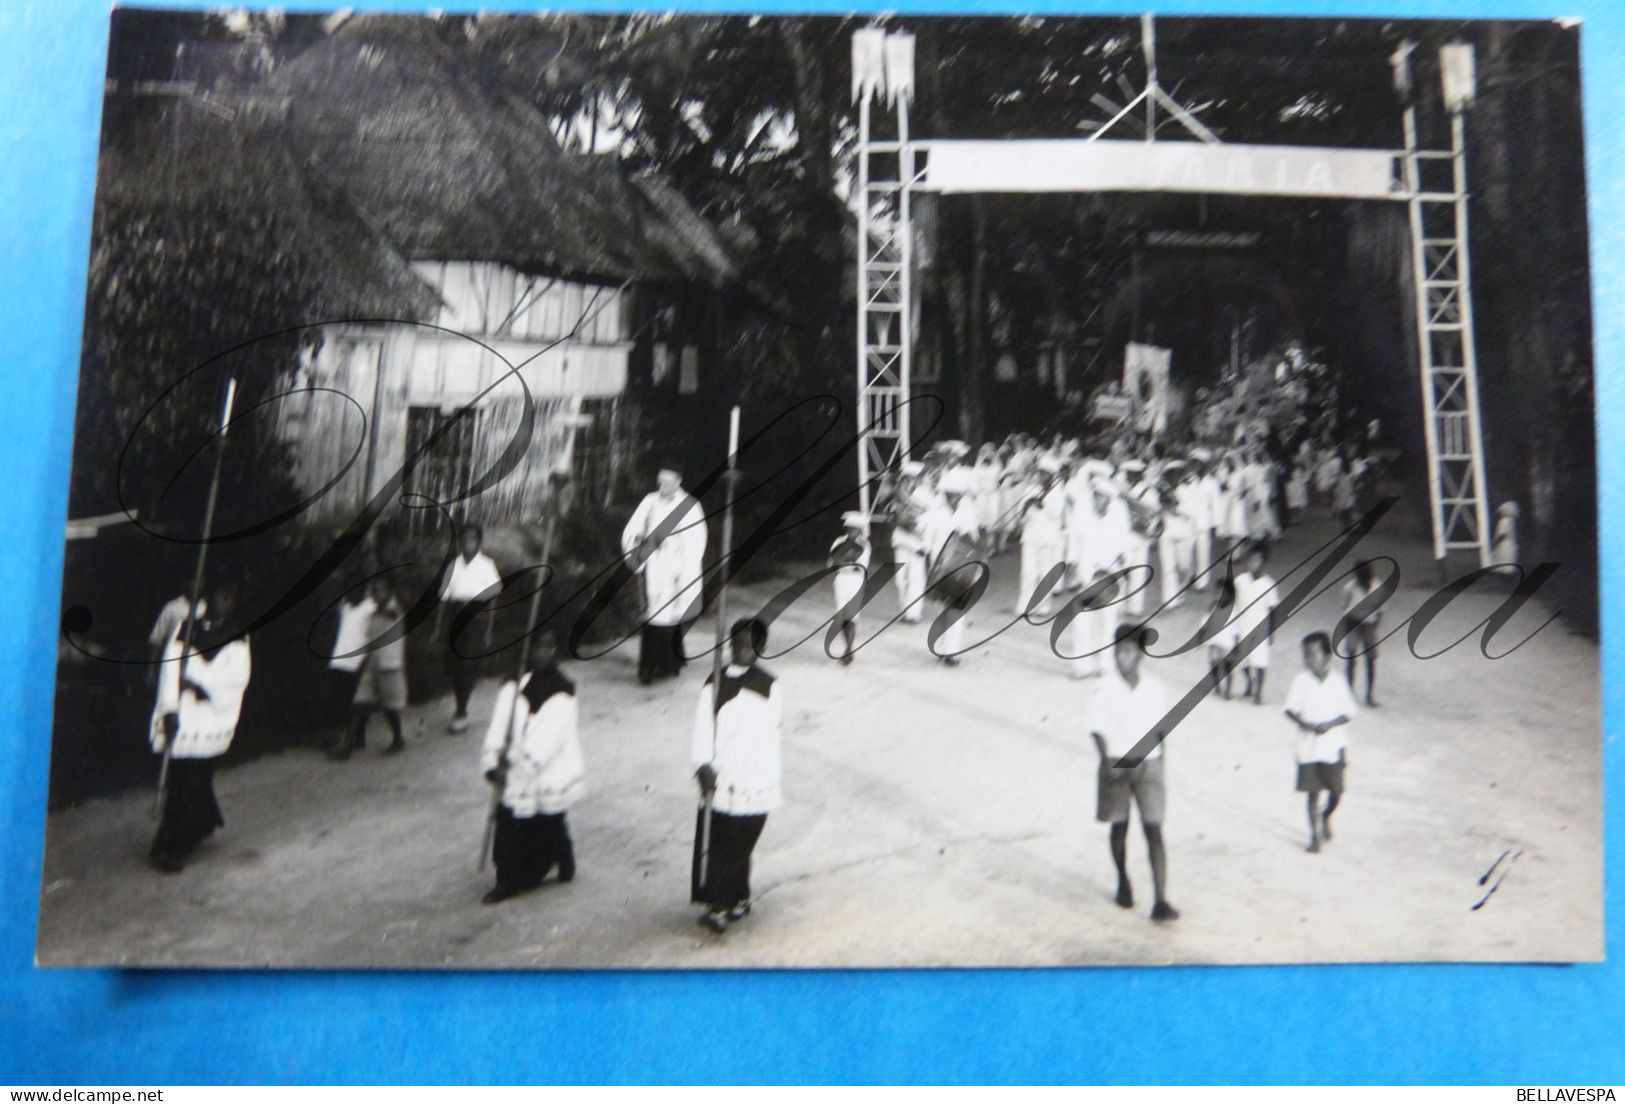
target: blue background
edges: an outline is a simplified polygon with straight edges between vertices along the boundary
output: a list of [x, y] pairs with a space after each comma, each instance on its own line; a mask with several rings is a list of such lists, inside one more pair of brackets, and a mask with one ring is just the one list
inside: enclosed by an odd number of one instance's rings
[[[688, 1081], [1482, 1082], [1536, 1084], [1625, 1081], [1625, 966], [1620, 961], [1620, 910], [1609, 910], [1609, 965], [1126, 969], [948, 972], [486, 974], [37, 971], [32, 964], [40, 879], [62, 538], [107, 30], [105, 0], [9, 0], [0, 11], [0, 288], [0, 495], [6, 547], [0, 557], [0, 724], [0, 1083]], [[1248, 3], [1162, 3], [1159, 13], [1546, 18], [1581, 15], [1597, 331], [1607, 792], [1616, 809], [1623, 785], [1615, 739], [1622, 716], [1619, 562], [1612, 539], [1625, 534], [1620, 441], [1625, 432], [1621, 259], [1625, 242], [1625, 10], [1599, 0], [1428, 3], [1252, 0]], [[1124, 10], [1074, 2], [896, 4], [904, 11], [963, 9], [1095, 13]], [[1620, 816], [1608, 820], [1607, 898], [1618, 901], [1625, 869]], [[842, 12], [860, 4], [764, 2], [757, 9]]]

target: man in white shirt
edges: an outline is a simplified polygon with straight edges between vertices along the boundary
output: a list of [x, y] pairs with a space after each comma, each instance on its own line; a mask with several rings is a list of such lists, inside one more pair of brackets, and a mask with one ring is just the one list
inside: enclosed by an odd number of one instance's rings
[[754, 618], [736, 620], [730, 630], [731, 662], [722, 669], [720, 683], [708, 677], [696, 704], [690, 754], [702, 798], [696, 835], [697, 848], [702, 837], [705, 817], [710, 817], [709, 847], [705, 858], [703, 883], [696, 886], [695, 900], [707, 907], [700, 923], [719, 934], [751, 913], [750, 872], [752, 854], [769, 814], [781, 804], [781, 750], [782, 698], [776, 678], [756, 661], [767, 640], [766, 623]]
[[479, 676], [479, 658], [464, 655], [457, 638], [470, 619], [467, 615], [471, 609], [480, 606], [494, 598], [502, 587], [501, 575], [493, 560], [481, 551], [483, 532], [481, 525], [471, 522], [464, 525], [460, 534], [460, 555], [454, 559], [444, 575], [439, 598], [449, 609], [446, 645], [456, 710], [449, 726], [450, 733], [461, 733], [468, 728], [468, 705]]
[[1155, 921], [1177, 920], [1179, 914], [1166, 900], [1166, 854], [1160, 829], [1165, 811], [1164, 746], [1166, 731], [1156, 731], [1157, 743], [1136, 766], [1117, 765], [1167, 714], [1171, 700], [1160, 682], [1141, 670], [1145, 627], [1125, 624], [1115, 630], [1113, 652], [1115, 663], [1095, 688], [1088, 706], [1087, 724], [1100, 756], [1097, 783], [1097, 821], [1110, 823], [1110, 848], [1118, 879], [1115, 901], [1122, 908], [1132, 908], [1134, 901], [1126, 864], [1127, 834], [1132, 805], [1138, 805], [1148, 848], [1155, 902], [1150, 917]]
[[657, 489], [643, 497], [623, 531], [620, 545], [630, 571], [641, 574], [646, 604], [639, 649], [638, 679], [644, 686], [657, 679], [676, 676], [686, 661], [682, 640], [688, 625], [699, 616], [702, 599], [703, 564], [707, 541], [707, 525], [701, 503], [682, 488], [680, 474], [672, 468], [662, 468], [657, 475]]
[[[1299, 673], [1290, 685], [1284, 713], [1296, 726], [1297, 791], [1305, 794], [1310, 833], [1309, 853], [1319, 852], [1322, 841], [1330, 842], [1329, 816], [1336, 810], [1344, 790], [1348, 725], [1358, 711], [1347, 680], [1330, 675], [1332, 642], [1326, 632], [1312, 632], [1303, 638], [1303, 658], [1307, 670]], [[1329, 795], [1324, 809], [1319, 809], [1318, 794], [1323, 789]]]

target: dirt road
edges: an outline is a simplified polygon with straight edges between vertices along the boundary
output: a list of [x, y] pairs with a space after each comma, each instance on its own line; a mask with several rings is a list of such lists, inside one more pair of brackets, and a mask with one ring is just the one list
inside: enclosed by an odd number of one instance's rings
[[[1104, 827], [1092, 821], [1094, 754], [1079, 714], [1089, 684], [1071, 680], [1041, 627], [1015, 626], [950, 670], [926, 653], [924, 625], [893, 625], [843, 668], [812, 642], [770, 661], [786, 692], [785, 807], [771, 817], [756, 856], [756, 914], [721, 939], [700, 929], [686, 900], [694, 795], [687, 758], [691, 711], [707, 664], [695, 663], [676, 684], [636, 686], [631, 647], [568, 669], [578, 682], [592, 794], [570, 816], [581, 869], [575, 881], [489, 908], [478, 903], [490, 877], [474, 873], [488, 791], [475, 765], [493, 685], [482, 685], [470, 734], [446, 736], [444, 702], [408, 714], [409, 752], [386, 759], [373, 748], [344, 764], [295, 750], [223, 771], [216, 783], [228, 825], [181, 875], [161, 876], [144, 865], [150, 793], [92, 801], [50, 817], [39, 953], [41, 963], [475, 967], [498, 966], [628, 967], [877, 966], [1594, 959], [1602, 955], [1601, 761], [1597, 648], [1554, 621], [1513, 654], [1491, 662], [1472, 639], [1426, 662], [1410, 655], [1402, 634], [1382, 647], [1378, 710], [1363, 712], [1352, 727], [1348, 791], [1333, 844], [1311, 856], [1282, 705], [1304, 631], [1333, 626], [1339, 607], [1328, 595], [1278, 633], [1264, 707], [1206, 699], [1168, 740], [1170, 897], [1184, 915], [1174, 925], [1151, 924], [1143, 839], [1133, 830], [1129, 858], [1143, 901], [1133, 912], [1116, 909]], [[1380, 537], [1369, 544], [1400, 559], [1406, 578], [1384, 628], [1394, 628], [1438, 587], [1424, 549]], [[1416, 650], [1437, 651], [1488, 616], [1504, 594], [1475, 588], [1433, 621]], [[967, 643], [1008, 623], [1015, 558], [1002, 556]], [[775, 625], [772, 652], [811, 632], [830, 604], [823, 586]], [[1293, 527], [1271, 560], [1278, 578], [1332, 535], [1325, 521]], [[1200, 649], [1149, 667], [1180, 692], [1204, 674]], [[1552, 615], [1537, 601], [1496, 636], [1498, 653]], [[1166, 642], [1192, 634], [1204, 609], [1186, 607], [1158, 619]], [[1505, 880], [1483, 906], [1480, 879], [1501, 855]], [[864, 628], [872, 633], [895, 608], [889, 593]]]

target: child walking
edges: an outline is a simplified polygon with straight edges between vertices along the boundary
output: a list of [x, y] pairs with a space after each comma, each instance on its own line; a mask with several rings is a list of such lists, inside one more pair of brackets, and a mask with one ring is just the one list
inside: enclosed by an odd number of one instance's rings
[[[440, 594], [446, 628], [445, 647], [456, 709], [448, 727], [448, 734], [461, 734], [469, 727], [468, 707], [480, 673], [480, 660], [464, 655], [459, 647], [457, 638], [468, 610], [481, 608], [498, 594], [504, 582], [493, 559], [483, 551], [483, 528], [471, 522], [463, 526], [459, 535], [461, 555], [452, 560], [443, 577]], [[487, 621], [486, 642], [490, 640], [490, 625]]]
[[1230, 700], [1234, 669], [1236, 664], [1232, 653], [1239, 640], [1235, 622], [1236, 600], [1236, 588], [1233, 570], [1227, 560], [1223, 579], [1217, 590], [1214, 606], [1209, 615], [1209, 623], [1222, 618], [1222, 624], [1208, 642], [1207, 653], [1215, 684], [1224, 700]]
[[333, 759], [342, 761], [365, 746], [366, 728], [374, 711], [382, 711], [392, 731], [392, 740], [385, 753], [398, 753], [404, 749], [401, 714], [407, 700], [404, 634], [396, 639], [385, 639], [397, 626], [404, 614], [398, 599], [384, 579], [374, 578], [369, 585], [366, 643], [368, 650], [362, 658], [352, 702], [350, 726], [345, 736], [330, 754]]
[[[1237, 612], [1233, 622], [1242, 652], [1239, 661], [1246, 679], [1243, 697], [1250, 697], [1255, 705], [1261, 705], [1265, 678], [1269, 667], [1273, 612], [1279, 601], [1276, 582], [1265, 570], [1266, 553], [1262, 544], [1256, 542], [1247, 549], [1244, 560], [1245, 568], [1235, 579], [1235, 599]], [[1263, 637], [1249, 649], [1245, 639], [1260, 626], [1264, 627]]]
[[1378, 636], [1377, 631], [1381, 616], [1380, 608], [1362, 614], [1363, 619], [1356, 620], [1355, 609], [1378, 589], [1374, 576], [1374, 563], [1370, 560], [1363, 560], [1355, 565], [1354, 576], [1344, 587], [1344, 621], [1351, 623], [1345, 635], [1347, 643], [1347, 680], [1352, 693], [1357, 686], [1356, 659], [1363, 656], [1365, 661], [1366, 681], [1365, 705], [1375, 709], [1374, 691]]
[[[1316, 631], [1305, 636], [1302, 643], [1305, 670], [1297, 675], [1290, 686], [1284, 713], [1298, 728], [1294, 754], [1297, 762], [1297, 791], [1305, 794], [1310, 833], [1309, 852], [1318, 854], [1322, 843], [1332, 840], [1329, 819], [1338, 806], [1345, 789], [1347, 726], [1358, 711], [1347, 681], [1330, 676], [1331, 642], [1328, 633]], [[1321, 790], [1328, 794], [1324, 809], [1318, 804]]]

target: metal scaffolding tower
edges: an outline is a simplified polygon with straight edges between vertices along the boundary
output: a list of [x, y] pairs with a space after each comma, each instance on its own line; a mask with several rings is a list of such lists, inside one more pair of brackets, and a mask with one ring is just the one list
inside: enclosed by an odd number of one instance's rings
[[1428, 456], [1430, 508], [1435, 557], [1442, 560], [1452, 551], [1474, 551], [1483, 567], [1490, 565], [1491, 534], [1485, 490], [1484, 457], [1479, 409], [1469, 253], [1464, 121], [1459, 105], [1450, 112], [1451, 148], [1447, 151], [1423, 150], [1418, 146], [1416, 108], [1412, 104], [1405, 112], [1405, 181], [1408, 200], [1420, 379]]
[[[908, 457], [910, 441], [907, 399], [910, 393], [913, 335], [912, 222], [909, 196], [915, 177], [915, 151], [909, 140], [908, 113], [913, 83], [913, 37], [871, 28], [853, 34], [854, 94], [859, 102], [859, 138], [854, 199], [858, 216], [856, 292], [857, 310], [858, 407], [860, 507], [867, 516], [873, 495], [871, 481], [882, 473], [896, 470]], [[889, 111], [874, 112], [874, 100], [883, 91]], [[876, 139], [877, 123], [891, 135]]]
[[[962, 194], [969, 192], [1187, 191], [1406, 202], [1409, 208], [1415, 306], [1435, 557], [1442, 561], [1452, 551], [1475, 551], [1481, 567], [1490, 565], [1491, 543], [1478, 397], [1469, 256], [1464, 112], [1475, 96], [1472, 46], [1450, 43], [1439, 52], [1444, 104], [1451, 131], [1449, 150], [1421, 148], [1415, 103], [1405, 108], [1403, 151], [1226, 145], [1161, 86], [1157, 75], [1154, 20], [1143, 16], [1146, 86], [1122, 106], [1097, 96], [1114, 113], [1087, 138], [1074, 140], [952, 141], [910, 138], [908, 112], [914, 89], [914, 36], [869, 27], [852, 35], [853, 99], [858, 103], [859, 135], [854, 201], [857, 218], [857, 361], [860, 503], [866, 514], [872, 506], [873, 480], [907, 460], [910, 443], [908, 407], [914, 324], [911, 194], [915, 190]], [[1405, 43], [1393, 57], [1396, 90], [1410, 100], [1412, 43]], [[1103, 141], [1105, 134], [1134, 116], [1143, 108], [1142, 141]], [[1164, 122], [1175, 124], [1196, 141], [1160, 142], [1156, 135]], [[873, 110], [883, 94], [886, 111]]]

